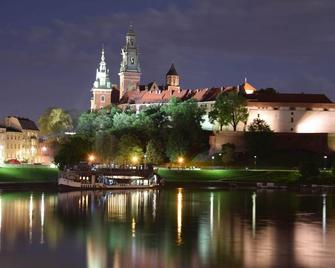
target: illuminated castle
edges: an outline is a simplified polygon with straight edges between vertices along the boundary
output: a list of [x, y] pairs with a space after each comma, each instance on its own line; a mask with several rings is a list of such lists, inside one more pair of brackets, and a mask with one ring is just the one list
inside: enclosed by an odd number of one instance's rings
[[[193, 99], [199, 103], [208, 113], [212, 108], [217, 97], [220, 93], [232, 91], [240, 92], [247, 98], [247, 106], [249, 113], [249, 117], [246, 124], [242, 123], [238, 125], [238, 130], [243, 131], [246, 125], [250, 124], [256, 117], [265, 120], [275, 132], [296, 133], [335, 133], [335, 105], [329, 98], [322, 94], [284, 94], [280, 93], [259, 91], [246, 80], [238, 86], [226, 86], [210, 88], [206, 88], [186, 89], [181, 87], [181, 81], [180, 77], [173, 63], [166, 75], [165, 85], [159, 85], [154, 81], [145, 85], [141, 84], [141, 72], [139, 54], [135, 32], [131, 24], [126, 35], [126, 43], [124, 47], [121, 51], [122, 56], [119, 75], [120, 80], [118, 88], [112, 86], [109, 76], [109, 71], [105, 63], [104, 50], [102, 52], [101, 60], [92, 91], [93, 95], [91, 102], [91, 110], [96, 110], [115, 104], [123, 108], [129, 107], [137, 112], [146, 107], [153, 105], [158, 105], [169, 102], [174, 97], [181, 100]], [[203, 128], [207, 130], [219, 130], [218, 126], [211, 124], [206, 114]], [[229, 126], [225, 130], [232, 130]]]

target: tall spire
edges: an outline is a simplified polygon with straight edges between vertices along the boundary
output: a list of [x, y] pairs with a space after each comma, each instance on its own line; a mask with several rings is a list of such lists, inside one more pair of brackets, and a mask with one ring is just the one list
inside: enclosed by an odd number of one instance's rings
[[104, 62], [105, 61], [105, 57], [104, 44], [102, 44], [102, 50], [101, 61]]
[[107, 65], [106, 63], [104, 45], [102, 45], [101, 58], [101, 60], [97, 69], [96, 74], [96, 79], [94, 83], [94, 88], [107, 88], [107, 89], [111, 88], [111, 84], [109, 76], [109, 69], [107, 69]]
[[127, 34], [129, 36], [130, 35], [134, 36], [135, 34], [133, 24], [134, 23], [130, 22], [129, 27]]

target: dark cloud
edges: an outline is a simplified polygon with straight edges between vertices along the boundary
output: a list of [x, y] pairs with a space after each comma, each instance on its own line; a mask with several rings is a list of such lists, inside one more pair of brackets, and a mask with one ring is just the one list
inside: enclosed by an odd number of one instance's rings
[[[66, 108], [86, 109], [89, 105], [90, 91], [99, 57], [100, 47], [104, 42], [112, 75], [113, 82], [118, 83], [117, 75], [120, 59], [120, 52], [129, 21], [134, 22], [139, 41], [143, 76], [143, 82], [154, 80], [163, 83], [164, 75], [172, 62], [176, 63], [177, 69], [182, 76], [182, 85], [187, 88], [204, 87], [239, 83], [245, 76], [258, 87], [270, 86], [286, 91], [324, 92], [334, 99], [335, 95], [330, 89], [334, 83], [333, 68], [335, 35], [333, 29], [335, 22], [335, 2], [330, 0], [213, 0], [207, 1], [196, 0], [192, 1], [172, 1], [168, 6], [167, 1], [144, 1], [142, 6], [135, 1], [126, 1], [119, 5], [113, 5], [102, 0], [103, 7], [92, 8], [92, 1], [73, 1], [63, 13], [59, 10], [49, 11], [42, 4], [40, 12], [46, 12], [38, 18], [31, 17], [28, 12], [14, 24], [6, 23], [0, 30], [0, 80], [2, 96], [0, 103], [4, 114], [11, 113], [25, 114], [35, 117], [49, 106], [62, 106]], [[30, 21], [25, 25], [21, 24], [23, 19]], [[33, 14], [38, 13], [35, 8]]]

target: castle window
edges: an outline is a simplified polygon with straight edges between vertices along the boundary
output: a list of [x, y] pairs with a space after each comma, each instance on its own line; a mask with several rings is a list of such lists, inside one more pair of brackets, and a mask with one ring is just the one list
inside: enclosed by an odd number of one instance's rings
[[294, 121], [294, 118], [292, 116], [291, 118], [291, 123], [295, 122]]
[[105, 96], [103, 94], [101, 97], [101, 102], [105, 102]]
[[291, 128], [291, 132], [293, 132], [293, 128]]
[[257, 114], [257, 117], [260, 118], [260, 114]]
[[291, 116], [295, 115], [294, 114], [294, 112], [291, 112]]

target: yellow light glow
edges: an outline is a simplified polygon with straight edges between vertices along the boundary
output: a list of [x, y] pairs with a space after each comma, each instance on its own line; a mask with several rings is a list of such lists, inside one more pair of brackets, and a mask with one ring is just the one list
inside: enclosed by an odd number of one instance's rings
[[133, 156], [132, 158], [132, 162], [135, 164], [138, 162], [139, 158], [137, 156]]
[[178, 163], [181, 164], [184, 162], [184, 158], [182, 157], [178, 157]]
[[91, 153], [88, 157], [89, 162], [91, 162], [95, 161], [95, 156], [92, 154]]
[[182, 188], [180, 188], [178, 189], [177, 198], [177, 245], [181, 245], [182, 243], [182, 208], [183, 204], [182, 203], [183, 199]]

